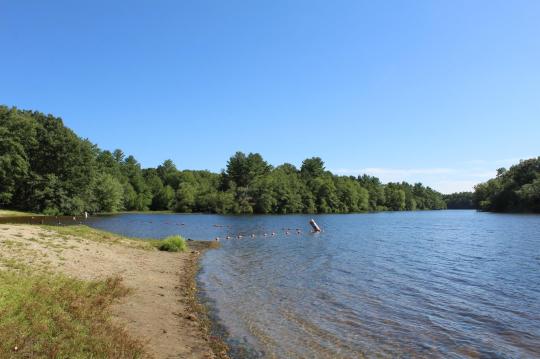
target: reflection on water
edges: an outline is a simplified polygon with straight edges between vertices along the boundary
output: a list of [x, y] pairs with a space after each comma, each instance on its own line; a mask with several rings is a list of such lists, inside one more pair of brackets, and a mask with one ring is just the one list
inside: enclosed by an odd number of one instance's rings
[[[205, 254], [199, 281], [238, 356], [290, 358], [425, 357], [482, 357], [497, 358], [540, 357], [540, 216], [490, 214], [471, 211], [412, 212], [315, 216], [324, 233], [309, 234], [308, 215], [279, 216], [126, 215], [97, 220], [93, 225], [134, 236], [161, 237], [175, 232], [196, 239], [211, 239], [217, 236], [244, 234], [242, 239], [222, 240], [222, 248]], [[276, 231], [275, 237], [263, 235]]]

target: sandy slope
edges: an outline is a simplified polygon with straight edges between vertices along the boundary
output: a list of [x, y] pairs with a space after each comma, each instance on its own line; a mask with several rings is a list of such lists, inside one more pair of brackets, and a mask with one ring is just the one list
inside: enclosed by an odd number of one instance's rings
[[157, 358], [214, 358], [212, 352], [194, 317], [189, 318], [192, 313], [185, 294], [186, 286], [191, 285], [189, 275], [184, 277], [196, 263], [199, 251], [190, 251], [183, 253], [169, 253], [139, 248], [136, 242], [128, 241], [113, 244], [93, 241], [77, 237], [61, 235], [52, 230], [45, 229], [38, 226], [20, 225], [0, 225], [0, 268], [24, 263], [45, 270], [58, 271], [82, 279], [100, 279], [120, 274], [125, 283], [133, 292], [114, 307], [115, 319], [120, 324], [125, 326], [130, 334], [144, 341], [150, 354]]

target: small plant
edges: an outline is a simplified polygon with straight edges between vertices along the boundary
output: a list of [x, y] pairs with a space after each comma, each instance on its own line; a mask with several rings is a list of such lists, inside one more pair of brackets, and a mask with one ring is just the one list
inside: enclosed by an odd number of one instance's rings
[[179, 235], [173, 235], [175, 236], [170, 236], [159, 242], [157, 246], [159, 250], [164, 251], [172, 252], [185, 251], [187, 248], [186, 240]]

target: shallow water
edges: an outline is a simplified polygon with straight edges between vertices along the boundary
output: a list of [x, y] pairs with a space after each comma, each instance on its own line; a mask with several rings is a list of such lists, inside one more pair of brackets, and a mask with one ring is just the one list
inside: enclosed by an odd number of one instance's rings
[[[90, 225], [131, 236], [156, 237], [179, 233], [192, 239], [209, 239], [242, 233], [243, 239], [221, 240], [222, 249], [206, 252], [198, 280], [221, 325], [228, 333], [235, 356], [291, 358], [355, 358], [363, 356], [389, 358], [443, 357], [447, 358], [476, 357], [495, 358], [540, 357], [540, 216], [480, 213], [473, 211], [427, 211], [314, 216], [325, 232], [318, 234], [309, 233], [308, 220], [312, 217], [302, 215], [272, 216], [158, 215], [132, 214], [92, 219]], [[264, 235], [276, 231], [276, 236]]]

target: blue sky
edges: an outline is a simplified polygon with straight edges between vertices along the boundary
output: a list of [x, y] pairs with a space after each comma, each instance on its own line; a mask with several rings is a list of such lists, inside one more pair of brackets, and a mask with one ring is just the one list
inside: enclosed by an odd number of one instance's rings
[[235, 151], [258, 152], [273, 165], [289, 162], [299, 166], [304, 157], [321, 156], [330, 170], [343, 174], [371, 173], [386, 181], [420, 181], [443, 192], [471, 189], [473, 185], [494, 175], [496, 168], [540, 154], [540, 1], [302, 1], [207, 1], [43, 1], [5, 0], [0, 3], [0, 37], [2, 48], [0, 59], [0, 104], [55, 114], [80, 135], [107, 149], [120, 148], [136, 157], [145, 167], [156, 165], [171, 157], [179, 168], [220, 170]]

